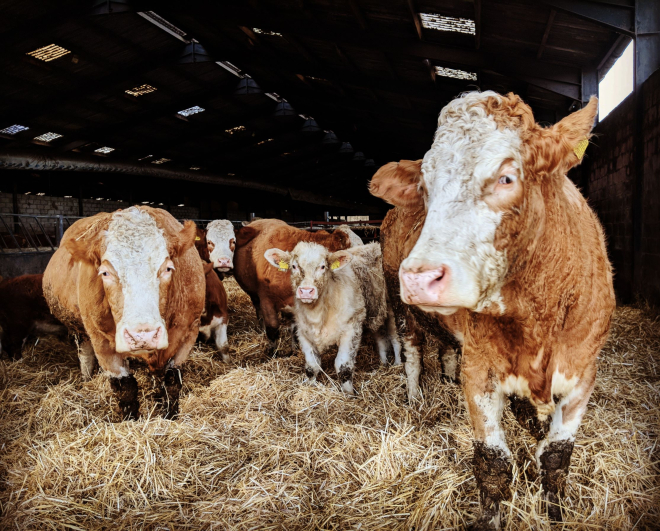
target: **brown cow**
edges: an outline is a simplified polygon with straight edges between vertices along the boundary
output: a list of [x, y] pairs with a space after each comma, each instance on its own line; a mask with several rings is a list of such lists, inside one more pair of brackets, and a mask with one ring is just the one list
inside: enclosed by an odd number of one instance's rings
[[392, 204], [425, 207], [427, 213], [420, 236], [400, 268], [403, 301], [431, 313], [451, 314], [462, 308], [460, 327], [463, 334], [462, 382], [475, 437], [473, 466], [480, 494], [482, 512], [475, 526], [482, 529], [500, 528], [500, 501], [510, 499], [511, 455], [500, 423], [506, 397], [510, 396], [514, 413], [539, 441], [536, 454], [550, 520], [561, 520], [560, 495], [565, 483], [576, 434], [594, 386], [597, 356], [606, 340], [615, 303], [611, 270], [600, 223], [565, 172], [581, 161], [597, 111], [596, 97], [584, 108], [546, 129], [536, 124], [531, 110], [518, 96], [471, 92], [451, 102], [441, 112], [432, 148], [423, 159], [421, 178], [416, 172], [380, 184], [378, 194]]
[[319, 243], [332, 252], [345, 249], [350, 247], [350, 237], [347, 231], [336, 231], [331, 234], [325, 231], [310, 232], [295, 228], [280, 220], [274, 219], [256, 220], [236, 231], [236, 248], [234, 256], [234, 275], [241, 288], [250, 296], [258, 316], [264, 323], [268, 340], [267, 355], [272, 356], [276, 352], [279, 338], [280, 312], [284, 312], [290, 316], [293, 305], [293, 293], [291, 285], [290, 272], [282, 274], [272, 267], [264, 257], [264, 253], [270, 248], [278, 248], [284, 251], [291, 251], [301, 241]]
[[52, 315], [44, 297], [42, 284], [43, 274], [32, 274], [0, 281], [0, 352], [5, 351], [13, 360], [21, 357], [21, 350], [26, 338], [32, 334], [61, 334], [66, 333], [66, 328]]
[[[456, 315], [447, 316], [427, 313], [414, 307], [402, 303], [400, 296], [399, 269], [401, 262], [405, 260], [419, 238], [426, 215], [424, 207], [417, 204], [409, 205], [401, 204], [388, 212], [382, 223], [380, 236], [383, 258], [383, 266], [389, 297], [403, 333], [404, 355], [407, 378], [407, 389], [409, 400], [421, 398], [419, 382], [423, 369], [422, 347], [425, 341], [425, 336], [432, 335], [440, 342], [439, 353], [443, 376], [454, 381], [458, 379], [460, 343], [462, 336], [459, 330]], [[383, 189], [382, 185], [411, 178], [417, 183], [421, 170], [421, 161], [404, 161], [398, 163], [392, 162], [379, 169], [372, 179], [370, 186], [371, 193], [378, 197], [387, 196], [387, 189]]]
[[44, 275], [44, 293], [53, 314], [73, 332], [82, 336], [83, 344], [79, 354], [83, 377], [90, 378], [96, 360], [108, 375], [117, 398], [119, 413], [126, 418], [137, 418], [139, 409], [137, 380], [128, 370], [127, 357], [144, 358], [151, 373], [163, 377], [162, 398], [166, 418], [173, 418], [178, 412], [178, 398], [182, 383], [181, 368], [197, 338], [200, 319], [204, 303], [205, 283], [202, 263], [194, 246], [196, 227], [190, 220], [183, 226], [164, 210], [141, 206], [97, 215], [79, 220], [66, 231], [60, 246], [51, 259]]

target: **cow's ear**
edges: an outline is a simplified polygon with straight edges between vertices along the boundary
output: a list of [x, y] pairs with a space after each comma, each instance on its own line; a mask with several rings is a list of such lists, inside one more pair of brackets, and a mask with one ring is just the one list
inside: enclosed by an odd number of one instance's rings
[[195, 239], [197, 235], [197, 226], [193, 221], [188, 220], [184, 222], [183, 229], [174, 235], [169, 242], [169, 248], [170, 258], [180, 257], [183, 254], [195, 244]]
[[100, 244], [96, 239], [90, 238], [85, 238], [84, 235], [77, 239], [73, 238], [66, 240], [63, 245], [71, 255], [74, 261], [80, 261], [89, 263], [97, 267], [101, 265], [100, 250]]
[[245, 245], [251, 241], [256, 235], [257, 237], [258, 231], [254, 228], [249, 226], [245, 226], [235, 231], [236, 247], [240, 247]]
[[541, 131], [542, 147], [536, 155], [537, 169], [543, 169], [551, 173], [557, 170], [564, 173], [581, 162], [588, 146], [598, 109], [598, 99], [593, 95], [589, 102], [584, 108], [569, 115], [550, 128]]
[[288, 270], [290, 266], [291, 255], [289, 252], [283, 251], [277, 248], [272, 248], [267, 250], [264, 254], [265, 259], [273, 266], [278, 268], [279, 270], [284, 271]]
[[105, 239], [104, 235], [107, 228], [112, 217], [112, 213], [99, 213], [91, 217], [82, 219], [74, 223], [64, 234], [61, 244], [71, 255], [74, 261], [80, 261], [90, 263], [96, 267], [100, 266], [101, 260], [101, 248]]
[[350, 263], [353, 258], [351, 254], [345, 251], [338, 251], [329, 255], [328, 259], [331, 271], [338, 271], [342, 269]]
[[407, 209], [416, 209], [425, 205], [420, 185], [422, 159], [415, 161], [403, 160], [398, 163], [394, 162], [389, 163], [380, 168], [373, 177], [370, 183], [370, 194], [380, 198], [393, 205]]

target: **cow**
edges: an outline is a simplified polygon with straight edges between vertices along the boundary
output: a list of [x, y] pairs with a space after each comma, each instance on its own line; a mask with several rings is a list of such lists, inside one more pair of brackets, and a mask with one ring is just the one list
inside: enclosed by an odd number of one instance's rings
[[[348, 229], [335, 231], [331, 233], [324, 231], [310, 232], [293, 227], [283, 221], [275, 219], [261, 219], [252, 222], [236, 231], [236, 250], [234, 256], [234, 276], [238, 284], [250, 297], [258, 317], [264, 323], [268, 344], [266, 350], [266, 356], [274, 356], [278, 351], [280, 316], [281, 311], [289, 321], [294, 302], [289, 271], [282, 275], [272, 268], [264, 256], [265, 251], [271, 248], [278, 248], [289, 252], [301, 241], [314, 242], [326, 247], [332, 252], [349, 248], [351, 236]], [[292, 344], [289, 351], [284, 351], [282, 355], [291, 354], [295, 349], [295, 335], [292, 329]]]
[[[422, 204], [402, 204], [388, 211], [381, 225], [380, 238], [383, 256], [383, 267], [389, 296], [396, 316], [404, 333], [403, 341], [405, 366], [407, 378], [407, 392], [409, 401], [422, 398], [419, 381], [424, 369], [422, 350], [426, 336], [433, 336], [439, 343], [439, 356], [444, 380], [458, 381], [460, 343], [462, 336], [456, 315], [429, 314], [414, 307], [403, 304], [400, 298], [399, 269], [401, 262], [406, 259], [419, 237], [426, 213]], [[370, 192], [377, 197], [387, 196], [387, 184], [413, 178], [411, 182], [418, 182], [421, 171], [421, 160], [413, 161], [403, 160], [398, 163], [392, 162], [379, 169], [370, 181]]]
[[140, 205], [111, 213], [102, 213], [77, 221], [65, 232], [60, 246], [49, 262], [43, 278], [44, 294], [52, 312], [71, 332], [83, 339], [79, 354], [83, 379], [91, 377], [97, 361], [108, 377], [116, 399], [116, 412], [124, 419], [138, 418], [139, 409], [137, 380], [128, 370], [127, 357], [143, 358], [153, 376], [162, 378], [160, 397], [166, 418], [174, 418], [178, 412], [178, 399], [182, 383], [181, 368], [197, 338], [200, 316], [204, 307], [205, 281], [202, 263], [194, 246], [196, 227], [193, 221], [187, 221], [183, 226], [166, 211]]
[[216, 273], [213, 265], [210, 261], [210, 255], [207, 241], [206, 230], [197, 227], [195, 246], [203, 262], [206, 283], [205, 304], [200, 323], [199, 334], [204, 341], [208, 341], [212, 338], [217, 349], [220, 353], [224, 362], [229, 362], [227, 333], [228, 317], [227, 295], [221, 277], [222, 273]]
[[387, 292], [383, 275], [381, 249], [377, 242], [331, 253], [325, 246], [310, 242], [299, 242], [291, 253], [274, 247], [264, 253], [265, 259], [281, 272], [291, 271], [290, 282], [295, 295], [293, 312], [295, 317], [297, 336], [306, 360], [306, 373], [310, 381], [314, 381], [321, 369], [320, 356], [331, 347], [337, 345], [338, 351], [335, 361], [335, 369], [343, 391], [348, 394], [354, 394], [353, 377], [356, 356], [361, 342], [363, 326], [375, 335], [382, 365], [388, 363], [388, 352], [394, 351], [395, 363], [400, 363], [400, 348], [393, 314], [387, 300]]
[[593, 211], [565, 173], [582, 160], [597, 112], [597, 100], [594, 96], [585, 107], [546, 129], [536, 124], [531, 109], [516, 94], [501, 95], [490, 91], [468, 93], [452, 101], [441, 112], [432, 146], [423, 159], [421, 175], [414, 172], [380, 183], [381, 197], [394, 204], [425, 209], [426, 215], [418, 240], [399, 268], [402, 301], [433, 314], [449, 315], [458, 312], [463, 339], [462, 383], [474, 434], [473, 468], [480, 494], [481, 512], [474, 526], [480, 529], [500, 528], [500, 501], [510, 499], [511, 457], [500, 422], [507, 395], [516, 418], [538, 439], [536, 458], [541, 474], [549, 520], [561, 521], [561, 499], [577, 431], [595, 383], [597, 356], [606, 340], [615, 304], [611, 267], [607, 255], [603, 231]]
[[232, 222], [228, 220], [215, 220], [207, 224], [206, 235], [209, 257], [208, 261], [212, 263], [214, 267], [219, 274], [221, 279], [232, 273], [234, 266], [233, 260], [236, 244], [234, 228]]
[[4, 350], [12, 360], [19, 359], [22, 355], [21, 351], [25, 341], [29, 335], [61, 335], [66, 334], [66, 328], [52, 315], [44, 297], [42, 284], [43, 274], [30, 274], [0, 281], [0, 353]]

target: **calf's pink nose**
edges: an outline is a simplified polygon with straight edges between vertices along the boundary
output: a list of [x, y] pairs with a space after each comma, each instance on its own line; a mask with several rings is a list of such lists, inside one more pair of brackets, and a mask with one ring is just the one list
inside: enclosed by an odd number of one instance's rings
[[139, 325], [134, 328], [129, 330], [127, 327], [124, 331], [124, 337], [128, 346], [132, 350], [151, 350], [156, 349], [162, 332], [162, 327], [158, 326], [154, 327], [146, 325]]
[[220, 268], [231, 268], [232, 266], [232, 262], [230, 258], [217, 258], [215, 267]]
[[304, 287], [299, 287], [298, 290], [298, 297], [303, 299], [306, 298], [313, 298], [315, 294], [315, 288], [313, 287], [308, 288]]
[[450, 271], [447, 265], [442, 265], [439, 267], [429, 265], [417, 267], [410, 269], [400, 268], [400, 280], [402, 291], [402, 298], [405, 303], [412, 304], [441, 305], [444, 294], [450, 282]]

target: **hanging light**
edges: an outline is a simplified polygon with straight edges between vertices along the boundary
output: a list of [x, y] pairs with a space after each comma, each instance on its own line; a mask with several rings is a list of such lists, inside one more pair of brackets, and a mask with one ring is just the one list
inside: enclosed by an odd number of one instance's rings
[[355, 153], [352, 160], [354, 161], [352, 162], [363, 162], [365, 161], [365, 157], [363, 152], [355, 152]]
[[375, 163], [374, 159], [366, 159], [364, 165], [366, 167], [375, 167]]
[[283, 100], [278, 102], [275, 109], [274, 115], [275, 117], [286, 118], [297, 116], [297, 113], [288, 101]]
[[338, 138], [333, 131], [328, 131], [324, 137], [321, 142], [324, 145], [329, 145], [333, 146], [339, 144], [340, 142]]
[[263, 91], [255, 81], [251, 78], [246, 77], [241, 79], [237, 87], [233, 93], [237, 96], [250, 96], [264, 93]]
[[197, 63], [213, 61], [213, 58], [199, 42], [193, 39], [192, 41], [186, 44], [178, 62], [181, 63]]
[[340, 148], [339, 153], [349, 154], [354, 152], [354, 150], [352, 146], [349, 142], [344, 142]]
[[300, 130], [304, 133], [310, 134], [319, 132], [321, 129], [315, 120], [311, 118], [305, 120], [305, 122]]

